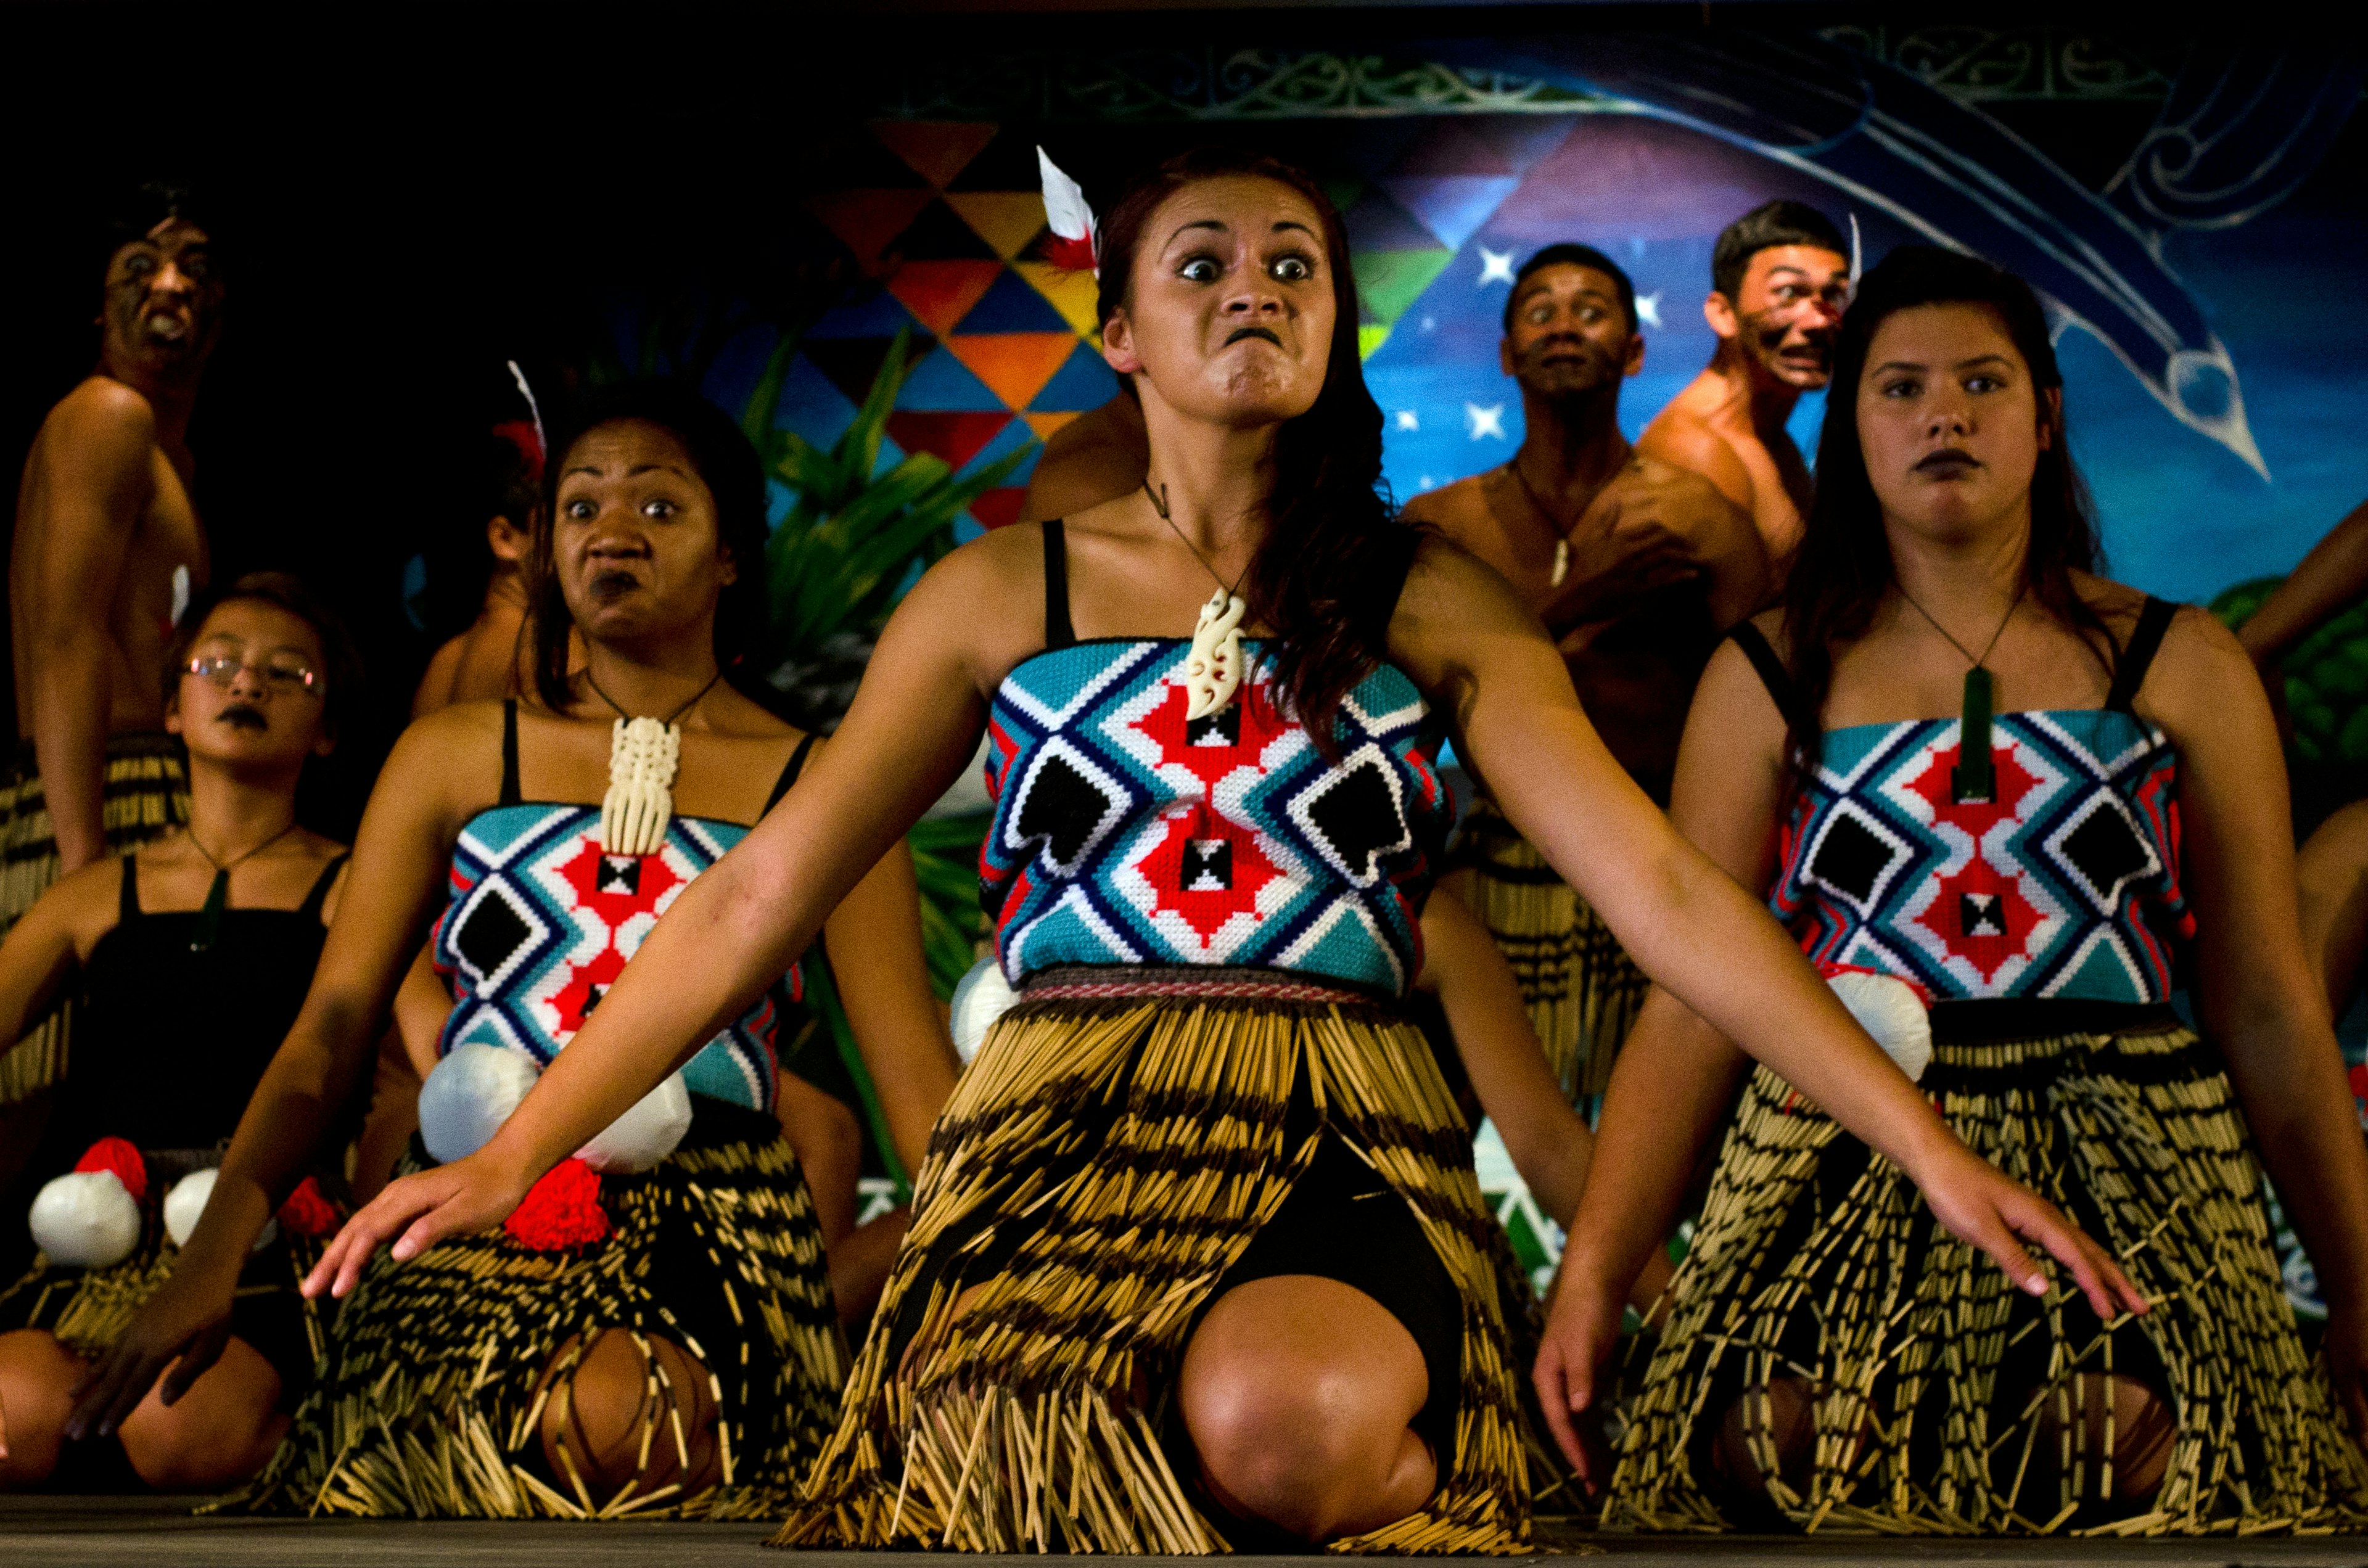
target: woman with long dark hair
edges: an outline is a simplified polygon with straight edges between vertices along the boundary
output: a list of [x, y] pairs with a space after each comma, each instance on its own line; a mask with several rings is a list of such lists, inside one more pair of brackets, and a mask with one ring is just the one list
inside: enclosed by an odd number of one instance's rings
[[[2066, 437], [2062, 382], [2041, 307], [2023, 282], [1974, 257], [1911, 246], [1870, 271], [1840, 329], [1812, 512], [1782, 608], [1739, 630], [1713, 663], [1691, 716], [1671, 809], [1680, 829], [1768, 904], [1882, 1031], [1897, 1067], [1969, 1145], [2105, 1240], [2152, 1310], [2100, 1318], [2078, 1291], [2017, 1298], [1799, 1076], [1765, 1065], [1748, 1080], [1619, 1461], [1606, 1520], [1639, 1528], [1790, 1524], [1957, 1532], [2045, 1530], [2108, 1523], [2178, 1531], [2359, 1523], [2368, 1475], [2337, 1411], [2367, 1433], [2368, 1169], [2324, 1002], [2303, 959], [2280, 746], [2262, 689], [2238, 644], [2211, 618], [2107, 581]], [[1536, 1378], [1557, 1420], [1595, 1402], [1633, 1272], [1666, 1233], [1690, 1172], [1751, 1065], [1717, 1024], [1657, 991], [1616, 1071]], [[2256, 1150], [2308, 1245], [2330, 1304], [2324, 1376], [2302, 1351], [2269, 1242]], [[1599, 1483], [1604, 1472], [1565, 1427], [1566, 1447]], [[2169, 1005], [2187, 987], [2201, 1034]]]
[[1952, 1221], [2029, 1288], [2041, 1277], [2017, 1233], [2062, 1257], [2110, 1313], [2120, 1277], [2057, 1213], [1955, 1143], [1751, 900], [1675, 835], [1592, 734], [1554, 649], [1501, 580], [1458, 551], [1397, 524], [1378, 491], [1382, 415], [1361, 381], [1347, 243], [1337, 212], [1307, 175], [1269, 160], [1208, 153], [1169, 162], [1130, 187], [1100, 229], [1101, 350], [1141, 398], [1152, 460], [1142, 488], [1051, 525], [1002, 528], [951, 555], [916, 584], [886, 629], [848, 718], [797, 792], [670, 912], [574, 1047], [478, 1156], [393, 1185], [336, 1242], [310, 1283], [344, 1290], [380, 1244], [409, 1258], [442, 1236], [499, 1221], [549, 1165], [657, 1083], [692, 1040], [801, 946], [848, 881], [946, 789], [985, 729], [996, 813], [983, 854], [984, 895], [1018, 1003], [994, 1025], [934, 1132], [909, 1231], [830, 1440], [781, 1539], [788, 1543], [1197, 1552], [1286, 1538], [1370, 1551], [1519, 1551], [1530, 1511], [1514, 1380], [1466, 1128], [1403, 1000], [1421, 963], [1417, 925], [1452, 813], [1433, 762], [1444, 719], [1510, 819], [1598, 905], [1646, 970], [1803, 1080], [1917, 1173]]
[[[630, 382], [595, 393], [553, 453], [531, 560], [531, 699], [454, 704], [412, 724], [381, 774], [358, 835], [347, 892], [309, 993], [239, 1124], [208, 1208], [166, 1282], [95, 1372], [70, 1425], [107, 1431], [157, 1381], [169, 1405], [222, 1351], [240, 1259], [367, 1073], [379, 1027], [424, 935], [454, 1000], [420, 1096], [416, 1165], [460, 1158], [484, 1142], [539, 1075], [564, 1055], [654, 925], [780, 799], [819, 747], [724, 680], [762, 605], [764, 483], [754, 450], [731, 419], [686, 387]], [[409, 1269], [377, 1269], [338, 1311], [313, 1392], [245, 1506], [278, 1511], [436, 1517], [741, 1515], [780, 1507], [836, 1409], [844, 1356], [814, 1202], [780, 1125], [777, 1038], [798, 954], [786, 953], [632, 1105], [576, 1142], [506, 1228], [452, 1237]], [[913, 1160], [953, 1077], [952, 1055], [927, 985], [910, 861], [886, 843], [826, 926], [848, 1013]]]

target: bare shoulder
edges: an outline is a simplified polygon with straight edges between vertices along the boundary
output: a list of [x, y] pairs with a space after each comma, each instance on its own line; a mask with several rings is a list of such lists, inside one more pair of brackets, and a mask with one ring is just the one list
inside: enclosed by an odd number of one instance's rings
[[1444, 533], [1426, 529], [1419, 537], [1393, 624], [1393, 642], [1403, 631], [1421, 634], [1451, 628], [1479, 632], [1512, 627], [1538, 631], [1536, 618], [1525, 608], [1513, 587], [1496, 569]]
[[65, 929], [79, 936], [105, 930], [115, 923], [123, 876], [121, 855], [109, 854], [61, 879], [41, 895], [37, 906]]
[[1019, 591], [1033, 596], [1041, 589], [1045, 546], [1043, 523], [1016, 523], [989, 531], [952, 551], [925, 572], [903, 603], [950, 607], [969, 600], [973, 608], [1004, 602], [1002, 596]]
[[46, 415], [28, 457], [28, 471], [48, 473], [67, 488], [81, 487], [96, 483], [105, 489], [137, 483], [147, 475], [157, 432], [153, 406], [140, 392], [109, 378], [93, 375], [80, 383]]
[[1702, 475], [1725, 495], [1733, 498], [1739, 488], [1747, 495], [1750, 490], [1750, 475], [1731, 437], [1689, 409], [1673, 404], [1653, 418], [1634, 445], [1639, 456]]
[[51, 409], [43, 425], [44, 433], [53, 430], [84, 437], [100, 435], [145, 442], [154, 441], [155, 415], [149, 400], [139, 391], [109, 377], [96, 375], [85, 378]]
[[446, 699], [452, 690], [467, 650], [467, 636], [463, 634], [446, 641], [431, 657], [416, 689], [412, 710], [413, 719], [417, 719], [450, 705]]
[[1044, 450], [1030, 480], [1021, 515], [1027, 520], [1039, 521], [1073, 513], [1132, 490], [1142, 482], [1148, 464], [1147, 444], [1139, 410], [1123, 392], [1106, 403], [1068, 422], [1045, 441]]
[[1460, 479], [1435, 489], [1418, 493], [1402, 505], [1399, 515], [1407, 522], [1441, 529], [1452, 534], [1470, 520], [1486, 517], [1489, 510], [1486, 491], [1486, 472]]

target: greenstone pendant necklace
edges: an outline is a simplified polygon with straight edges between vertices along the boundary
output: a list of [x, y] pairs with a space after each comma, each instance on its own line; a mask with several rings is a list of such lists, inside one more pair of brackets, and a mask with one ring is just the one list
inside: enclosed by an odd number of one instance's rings
[[188, 841], [216, 871], [194, 925], [189, 947], [191, 951], [203, 952], [213, 947], [228, 903], [231, 870], [274, 845], [295, 830], [297, 824], [292, 821], [273, 835], [226, 862], [217, 858], [198, 838], [193, 830], [184, 828]]
[[1941, 636], [1969, 660], [1970, 666], [1964, 677], [1961, 710], [1960, 760], [1951, 775], [1952, 799], [1956, 803], [1993, 802], [1996, 795], [1996, 770], [1991, 741], [1992, 721], [1995, 713], [1993, 676], [1985, 665], [2027, 593], [2027, 585], [2019, 592], [1979, 655], [1962, 643], [1902, 587], [1900, 596]]

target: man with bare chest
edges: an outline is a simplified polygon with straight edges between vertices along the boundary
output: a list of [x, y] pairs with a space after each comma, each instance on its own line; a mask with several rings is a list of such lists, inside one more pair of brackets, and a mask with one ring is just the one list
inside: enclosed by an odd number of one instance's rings
[[[207, 228], [188, 210], [185, 193], [149, 187], [120, 222], [105, 274], [97, 367], [48, 415], [32, 445], [21, 480], [10, 559], [10, 629], [20, 742], [13, 765], [0, 779], [0, 930], [14, 923], [57, 877], [187, 822], [188, 789], [177, 747], [163, 732], [164, 693], [155, 673], [177, 617], [207, 575], [207, 546], [190, 494], [192, 462], [186, 437], [199, 378], [218, 333], [223, 293]], [[0, 1104], [16, 1100], [46, 1084], [63, 1064], [64, 1016], [55, 1015], [0, 1059]]]
[[[1506, 575], [1557, 641], [1585, 710], [1614, 756], [1655, 799], [1665, 803], [1692, 689], [1725, 630], [1759, 608], [1772, 591], [1766, 555], [1748, 515], [1701, 475], [1633, 452], [1617, 422], [1620, 384], [1644, 363], [1632, 284], [1622, 270], [1593, 247], [1560, 244], [1534, 255], [1518, 273], [1507, 307], [1499, 363], [1520, 385], [1526, 433], [1512, 462], [1410, 500], [1404, 515], [1436, 528]], [[1549, 1058], [1576, 1100], [1597, 1096], [1647, 983], [1592, 911], [1484, 801], [1467, 820], [1462, 892], [1487, 924], [1513, 966]]]
[[1851, 287], [1850, 263], [1839, 232], [1822, 213], [1799, 202], [1778, 199], [1753, 210], [1721, 232], [1713, 253], [1713, 289], [1704, 302], [1704, 316], [1720, 340], [1711, 364], [1650, 422], [1637, 442], [1639, 452], [1703, 475], [1751, 516], [1780, 574], [1795, 549], [1812, 494], [1811, 475], [1785, 426], [1804, 392], [1822, 389], [1829, 380], [1832, 347]]

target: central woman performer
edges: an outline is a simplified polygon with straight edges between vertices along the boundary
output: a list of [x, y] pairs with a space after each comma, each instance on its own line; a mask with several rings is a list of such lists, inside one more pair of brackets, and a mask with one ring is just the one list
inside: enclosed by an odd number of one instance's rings
[[1596, 739], [1553, 646], [1502, 579], [1449, 544], [1399, 524], [1379, 492], [1382, 416], [1361, 379], [1348, 249], [1338, 216], [1309, 176], [1274, 161], [1202, 153], [1167, 163], [1124, 192], [1100, 230], [1101, 350], [1141, 401], [1152, 454], [1144, 487], [1057, 524], [1001, 529], [951, 554], [916, 584], [884, 632], [850, 715], [797, 791], [677, 902], [583, 1031], [484, 1150], [393, 1186], [336, 1242], [308, 1287], [347, 1289], [378, 1244], [406, 1259], [439, 1236], [499, 1221], [541, 1173], [628, 1107], [802, 949], [836, 900], [958, 775], [985, 727], [996, 812], [983, 856], [984, 894], [1018, 1003], [996, 1026], [936, 1127], [907, 1236], [839, 1417], [781, 1538], [786, 1544], [1197, 1552], [1307, 1540], [1360, 1551], [1519, 1551], [1530, 1528], [1520, 1416], [1467, 1130], [1402, 1001], [1420, 966], [1418, 918], [1454, 814], [1433, 758], [1446, 731], [1510, 820], [1602, 914], [1645, 970], [1901, 1162], [1946, 1221], [2032, 1290], [2045, 1284], [2017, 1233], [2061, 1258], [2103, 1312], [2131, 1299], [2115, 1267], [2051, 1208], [1957, 1143], [1755, 903], [1675, 833]]

